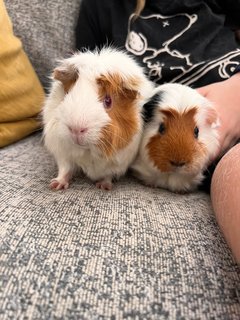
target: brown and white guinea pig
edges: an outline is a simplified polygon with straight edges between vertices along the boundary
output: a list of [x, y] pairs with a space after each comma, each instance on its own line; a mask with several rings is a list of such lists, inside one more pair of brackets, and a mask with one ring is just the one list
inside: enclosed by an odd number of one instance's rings
[[209, 163], [216, 153], [219, 145], [218, 138], [217, 129], [219, 122], [217, 113], [209, 101], [195, 90], [187, 86], [179, 84], [163, 84], [154, 89], [152, 97], [144, 106], [145, 127], [137, 158], [132, 167], [134, 174], [148, 185], [159, 187], [182, 193], [193, 191], [200, 184], [203, 179], [203, 173]]
[[47, 149], [53, 154], [58, 166], [58, 175], [50, 182], [50, 187], [57, 190], [68, 188], [70, 179], [76, 168], [81, 168], [86, 175], [95, 182], [98, 188], [108, 190], [112, 188], [112, 179], [117, 178], [124, 174], [135, 157], [138, 149], [142, 130], [142, 120], [141, 113], [143, 105], [151, 95], [154, 86], [146, 77], [142, 68], [125, 52], [110, 47], [106, 47], [100, 50], [80, 52], [62, 61], [53, 73], [53, 81], [50, 93], [43, 108], [44, 138]]

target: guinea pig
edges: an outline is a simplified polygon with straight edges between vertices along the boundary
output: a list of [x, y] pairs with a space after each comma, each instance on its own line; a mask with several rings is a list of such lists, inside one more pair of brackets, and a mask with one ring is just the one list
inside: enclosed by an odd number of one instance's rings
[[44, 127], [43, 136], [46, 147], [55, 158], [58, 168], [58, 176], [51, 180], [50, 188], [58, 190], [68, 188], [70, 179], [78, 167], [90, 178], [95, 182], [98, 188], [108, 190], [112, 188], [112, 178], [118, 178], [126, 172], [136, 155], [140, 142], [143, 123], [141, 114], [143, 105], [151, 95], [154, 86], [145, 76], [143, 68], [139, 66], [135, 60], [123, 51], [109, 47], [105, 47], [100, 50], [79, 52], [66, 59], [62, 60], [53, 72], [52, 85], [43, 109], [43, 121]]
[[151, 186], [164, 188], [174, 192], [181, 193], [189, 192], [195, 190], [202, 181], [204, 177], [203, 173], [218, 150], [219, 144], [217, 129], [219, 125], [219, 119], [216, 111], [210, 101], [201, 95], [196, 90], [185, 85], [169, 83], [158, 86], [153, 91], [153, 95], [143, 107], [143, 113], [145, 124], [138, 154], [131, 168], [136, 176], [148, 185]]

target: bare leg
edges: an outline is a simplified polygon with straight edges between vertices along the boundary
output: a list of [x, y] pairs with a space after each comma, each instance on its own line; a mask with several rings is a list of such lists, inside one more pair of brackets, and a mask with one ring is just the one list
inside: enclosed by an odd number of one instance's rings
[[69, 186], [69, 182], [72, 176], [72, 167], [68, 162], [62, 161], [58, 161], [58, 176], [50, 181], [50, 188], [56, 190], [67, 189]]
[[213, 208], [215, 212], [216, 218], [223, 233], [225, 238], [229, 245], [238, 263], [240, 263], [240, 144], [238, 144], [229, 151], [221, 160], [217, 166], [214, 173], [212, 178], [211, 191], [211, 197]]

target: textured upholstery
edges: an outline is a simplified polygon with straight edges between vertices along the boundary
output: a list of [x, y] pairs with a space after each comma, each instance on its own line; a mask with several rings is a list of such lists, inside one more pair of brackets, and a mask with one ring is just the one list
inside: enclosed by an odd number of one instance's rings
[[80, 175], [75, 176], [69, 190], [57, 192], [51, 191], [48, 187], [49, 182], [56, 172], [56, 167], [53, 160], [45, 151], [39, 133], [0, 151], [0, 220], [0, 319], [53, 319], [207, 319], [239, 319], [240, 315], [239, 292], [240, 288], [240, 273], [220, 232], [211, 209], [209, 196], [199, 192], [187, 195], [179, 195], [158, 189], [153, 189], [143, 186], [137, 181], [129, 176], [122, 179], [114, 185], [113, 192], [99, 191], [91, 181]]
[[55, 1], [51, 0], [33, 0], [29, 1], [25, 0], [4, 0], [9, 14], [12, 19], [15, 35], [21, 38], [24, 48], [37, 72], [43, 85], [47, 89], [49, 85], [49, 77], [53, 68], [56, 64], [57, 60], [67, 56], [67, 55], [75, 49], [74, 33], [80, 6], [81, 0], [59, 0]]

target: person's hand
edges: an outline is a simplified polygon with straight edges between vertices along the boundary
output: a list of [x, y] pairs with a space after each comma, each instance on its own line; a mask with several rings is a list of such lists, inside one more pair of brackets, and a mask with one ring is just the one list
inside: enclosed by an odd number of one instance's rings
[[209, 99], [213, 104], [219, 115], [220, 125], [218, 129], [220, 141], [220, 145], [218, 153], [216, 157], [220, 156], [230, 148], [240, 137], [240, 73], [237, 73], [227, 80], [211, 84], [197, 89], [199, 93]]

